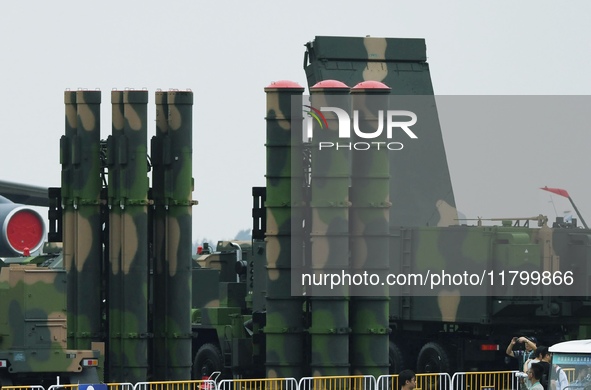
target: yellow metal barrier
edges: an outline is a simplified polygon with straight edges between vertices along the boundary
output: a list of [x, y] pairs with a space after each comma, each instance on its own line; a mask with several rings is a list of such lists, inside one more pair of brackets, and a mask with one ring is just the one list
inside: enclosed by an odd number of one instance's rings
[[451, 390], [451, 378], [449, 374], [445, 373], [433, 373], [429, 374], [416, 374], [417, 385], [416, 390]]
[[106, 385], [108, 389], [109, 390], [134, 390], [134, 385], [130, 383], [107, 383]]
[[298, 382], [293, 378], [268, 378], [264, 379], [244, 379], [222, 380], [218, 385], [217, 390], [298, 390]]
[[151, 382], [140, 382], [135, 384], [134, 390], [215, 390], [216, 386], [215, 381], [211, 380], [192, 380], [188, 381], [173, 381]]
[[[59, 385], [53, 385], [48, 388], [48, 390], [77, 390], [78, 388], [78, 384], [61, 384]], [[1, 389], [4, 390], [4, 387]]]
[[453, 390], [519, 390], [519, 385], [518, 378], [514, 375], [519, 371], [495, 371], [493, 372], [462, 372], [454, 374], [451, 381], [451, 386]]
[[43, 387], [39, 385], [19, 386], [13, 386], [3, 385], [5, 386], [0, 386], [2, 390], [44, 390], [44, 388]]
[[576, 368], [562, 368], [566, 375], [569, 383], [570, 383], [574, 382], [576, 378], [575, 369]]
[[[108, 390], [399, 390], [399, 380], [398, 375], [382, 375], [377, 380], [372, 376], [344, 376], [310, 377], [302, 378], [299, 382], [293, 378], [239, 379], [223, 380], [216, 384], [215, 376], [205, 380], [147, 382], [140, 382], [134, 385], [127, 383], [106, 383]], [[519, 390], [519, 379], [515, 374], [519, 371], [493, 371], [489, 372], [464, 372], [456, 373], [451, 377], [448, 373], [416, 374], [416, 390]], [[43, 386], [3, 386], [1, 390], [44, 390]], [[79, 386], [75, 384], [52, 385], [46, 390], [78, 390]], [[570, 382], [574, 382], [575, 370], [570, 368], [564, 369]]]
[[[451, 378], [449, 374], [445, 373], [424, 373], [420, 374], [416, 374], [416, 386], [415, 390], [451, 390]], [[377, 383], [377, 390], [399, 390], [400, 383], [399, 385], [398, 375], [383, 375], [378, 378]]]
[[376, 379], [372, 376], [366, 375], [368, 376], [337, 376], [315, 377], [304, 377], [299, 382], [299, 390], [376, 390]]

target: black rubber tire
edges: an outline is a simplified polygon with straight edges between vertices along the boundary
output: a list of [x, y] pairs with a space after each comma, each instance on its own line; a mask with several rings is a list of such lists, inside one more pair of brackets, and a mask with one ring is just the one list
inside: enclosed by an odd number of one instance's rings
[[404, 356], [400, 348], [394, 343], [391, 340], [389, 343], [389, 362], [390, 366], [389, 373], [392, 374], [397, 374], [401, 371], [405, 369]]
[[211, 376], [212, 373], [216, 371], [222, 372], [224, 368], [224, 361], [222, 353], [218, 346], [207, 342], [200, 347], [195, 355], [192, 371], [192, 375], [193, 379], [201, 380], [203, 376]]
[[451, 359], [447, 351], [443, 346], [436, 342], [429, 342], [422, 347], [419, 353], [417, 361], [417, 372], [422, 373], [451, 373], [453, 367]]

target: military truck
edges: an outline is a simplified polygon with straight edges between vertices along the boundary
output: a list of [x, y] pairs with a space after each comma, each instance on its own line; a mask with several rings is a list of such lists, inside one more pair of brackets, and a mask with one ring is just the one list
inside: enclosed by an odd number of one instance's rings
[[[490, 291], [490, 295], [463, 296], [450, 289], [451, 293], [423, 296], [406, 287], [391, 287], [385, 326], [392, 330], [386, 336], [383, 352], [386, 357], [387, 372], [396, 373], [407, 367], [422, 372], [443, 372], [516, 369], [517, 361], [505, 361], [505, 349], [515, 335], [534, 335], [541, 345], [579, 337], [588, 333], [589, 298], [574, 292], [587, 290], [588, 277], [579, 279], [570, 288], [570, 294], [563, 289], [553, 294], [551, 288], [518, 285]], [[262, 377], [266, 375], [265, 365], [269, 366], [267, 343], [267, 318], [270, 314], [267, 305], [266, 255], [268, 248], [263, 238], [255, 232], [252, 242], [220, 242], [214, 252], [210, 248], [195, 258], [193, 272], [193, 324], [197, 338], [193, 341], [199, 353], [195, 356], [193, 371], [195, 378], [216, 371], [249, 377]], [[559, 258], [564, 274], [573, 269], [573, 275], [587, 275], [591, 249], [589, 243], [590, 231], [562, 224], [549, 228], [542, 219], [542, 226], [513, 226], [515, 221], [497, 226], [456, 226], [445, 228], [408, 228], [395, 230], [390, 241], [394, 249], [390, 262], [390, 271], [423, 272], [446, 259], [456, 259], [462, 270], [481, 274], [483, 269], [499, 272], [506, 268], [518, 271], [517, 277], [556, 266]], [[314, 373], [310, 363], [312, 357], [313, 299], [303, 297], [300, 313], [293, 313], [301, 323], [299, 348], [287, 348], [286, 353], [301, 353], [300, 367], [303, 376]], [[287, 369], [292, 361], [286, 359], [280, 368]], [[337, 360], [327, 350], [326, 361]], [[290, 329], [285, 327], [280, 331], [289, 336]], [[342, 336], [334, 330], [335, 343]], [[447, 265], [447, 271], [454, 272], [454, 265]], [[351, 348], [349, 359], [357, 352]], [[260, 194], [265, 189], [257, 187], [256, 192]], [[348, 366], [343, 372], [352, 372]]]
[[[503, 368], [513, 367], [504, 365], [504, 349], [514, 335], [533, 334], [547, 345], [561, 340], [587, 337], [589, 330], [586, 320], [591, 305], [588, 282], [590, 253], [589, 230], [579, 228], [576, 224], [558, 220], [549, 228], [543, 216], [502, 221], [502, 227], [458, 226], [457, 214], [434, 100], [422, 114], [429, 127], [419, 129], [426, 136], [416, 142], [405, 144], [405, 153], [392, 153], [389, 157], [390, 169], [389, 194], [392, 205], [389, 210], [390, 273], [431, 270], [435, 272], [458, 270], [481, 272], [485, 269], [496, 274], [505, 270], [550, 272], [554, 275], [576, 275], [577, 283], [568, 289], [504, 290], [497, 290], [478, 296], [458, 297], [452, 292], [444, 297], [417, 296], [412, 290], [398, 287], [391, 289], [389, 302], [390, 360], [395, 371], [404, 366], [414, 367], [421, 372]], [[391, 87], [391, 98], [433, 95], [424, 39], [317, 37], [306, 45], [305, 68], [309, 87], [325, 79], [339, 80], [351, 87], [366, 80], [377, 80]]]
[[[267, 87], [267, 187], [256, 189], [252, 251], [240, 251], [249, 258], [235, 261], [240, 272], [246, 273], [246, 293], [238, 284], [229, 266], [219, 272], [225, 275], [218, 309], [213, 309], [215, 297], [200, 301], [194, 297], [194, 308], [209, 304], [206, 324], [200, 323], [202, 335], [211, 330], [208, 349], [216, 359], [195, 361], [196, 371], [221, 370], [242, 375], [246, 366], [258, 369], [257, 375], [272, 376], [375, 374], [395, 373], [406, 367], [421, 372], [445, 372], [517, 368], [517, 363], [504, 354], [513, 336], [534, 335], [545, 345], [588, 336], [591, 307], [589, 285], [591, 250], [591, 231], [577, 226], [577, 220], [549, 222], [544, 216], [498, 220], [495, 227], [459, 225], [457, 212], [435, 105], [424, 39], [317, 37], [306, 45], [304, 64], [311, 95], [324, 93], [318, 101], [349, 93], [351, 87], [365, 88], [372, 82], [395, 99], [419, 95], [423, 106], [421, 114], [428, 126], [422, 129], [420, 142], [408, 143], [409, 153], [391, 154], [388, 159], [389, 172], [380, 171], [375, 177], [389, 175], [386, 193], [392, 204], [384, 201], [383, 184], [361, 184], [361, 195], [355, 192], [354, 176], [348, 163], [329, 172], [332, 161], [314, 152], [314, 145], [298, 144], [300, 137], [290, 139], [288, 125], [293, 117], [303, 121], [300, 113], [293, 111], [292, 99], [302, 94], [303, 88], [292, 82], [278, 82]], [[476, 275], [489, 286], [485, 289], [435, 286], [431, 293], [408, 286], [389, 286], [387, 305], [375, 297], [354, 297], [340, 290], [341, 297], [314, 297], [309, 291], [298, 294], [279, 288], [295, 282], [288, 273], [301, 266], [314, 272], [315, 257], [337, 252], [346, 261], [331, 269], [339, 271], [355, 261], [354, 224], [355, 206], [365, 207], [370, 202], [373, 208], [387, 211], [387, 230], [372, 233], [377, 240], [381, 234], [387, 240], [370, 243], [388, 260], [381, 270], [394, 275], [454, 275], [467, 277]], [[338, 216], [325, 224], [341, 230], [323, 233], [313, 216], [323, 212], [320, 203], [329, 204]], [[336, 183], [329, 193], [314, 195], [314, 180]], [[219, 255], [232, 260], [239, 250], [225, 244]], [[202, 260], [202, 267], [193, 270], [194, 278], [201, 273], [216, 272]], [[363, 200], [362, 194], [378, 193], [378, 198]], [[318, 250], [321, 239], [328, 243], [327, 250]], [[305, 259], [300, 264], [291, 262], [295, 256]], [[229, 284], [235, 285], [235, 295], [230, 294]], [[303, 193], [294, 193], [292, 188], [304, 188]], [[290, 218], [297, 218], [296, 227], [290, 225]], [[281, 213], [291, 206], [292, 215]], [[271, 227], [259, 228], [271, 219]], [[214, 281], [207, 291], [216, 291]]]
[[0, 261], [0, 313], [4, 313], [0, 319], [0, 385], [24, 385], [31, 384], [51, 385], [58, 381], [62, 383], [100, 383], [98, 370], [102, 346], [96, 343], [94, 350], [78, 350], [68, 349], [66, 345], [66, 273], [59, 265], [61, 257], [53, 254], [30, 257], [8, 258]]

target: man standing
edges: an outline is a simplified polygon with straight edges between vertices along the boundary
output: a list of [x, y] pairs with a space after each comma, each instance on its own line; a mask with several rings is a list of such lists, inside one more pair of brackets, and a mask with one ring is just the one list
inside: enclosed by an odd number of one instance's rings
[[411, 370], [406, 369], [406, 370], [401, 371], [398, 375], [399, 385], [400, 390], [414, 390], [416, 387], [416, 378], [415, 373]]
[[[523, 336], [519, 337], [514, 337], [511, 341], [506, 350], [507, 355], [518, 359], [519, 363], [519, 369], [526, 372], [528, 367], [524, 366], [528, 359], [534, 359], [533, 352], [537, 347], [537, 339], [534, 337], [528, 337]], [[514, 351], [513, 349], [516, 343], [525, 343], [525, 350], [520, 350]]]

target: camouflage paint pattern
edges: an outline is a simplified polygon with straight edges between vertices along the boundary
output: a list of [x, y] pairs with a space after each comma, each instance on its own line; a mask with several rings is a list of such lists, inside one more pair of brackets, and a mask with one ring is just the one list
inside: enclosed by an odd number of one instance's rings
[[[156, 119], [156, 134], [151, 140], [152, 182], [152, 189], [153, 209], [152, 213], [153, 223], [152, 232], [153, 236], [154, 256], [153, 274], [154, 278], [153, 286], [154, 314], [166, 315], [166, 293], [168, 280], [165, 275], [166, 263], [166, 214], [167, 210], [165, 206], [166, 198], [165, 185], [166, 167], [164, 161], [165, 147], [169, 142], [167, 92], [157, 91], [155, 95]], [[153, 321], [152, 325], [154, 335], [153, 350], [166, 351], [167, 347], [166, 330], [166, 321]], [[152, 369], [155, 379], [165, 378], [168, 358], [167, 353], [153, 354]], [[167, 158], [167, 165], [169, 162], [170, 158]]]
[[[62, 214], [62, 231], [64, 267], [68, 271], [72, 270], [74, 265], [75, 232], [73, 196], [73, 180], [75, 167], [73, 158], [80, 155], [74, 153], [74, 143], [77, 133], [77, 116], [76, 91], [64, 91], [65, 117], [65, 133], [60, 140], [60, 162], [62, 166], [61, 177], [61, 198], [63, 211]], [[76, 298], [77, 282], [75, 278], [71, 278], [68, 284], [67, 307], [73, 309], [76, 305]], [[76, 320], [72, 312], [68, 326], [71, 333], [68, 335], [70, 347], [76, 344], [73, 336], [76, 332]]]
[[266, 339], [266, 376], [270, 378], [299, 377], [303, 375], [304, 356], [303, 351], [303, 319], [302, 310], [303, 300], [301, 295], [292, 296], [292, 268], [301, 268], [301, 222], [302, 197], [301, 186], [303, 172], [301, 154], [301, 134], [291, 127], [293, 123], [301, 123], [301, 104], [294, 113], [292, 100], [300, 99], [304, 89], [295, 82], [279, 81], [265, 88], [267, 102], [266, 125], [266, 215], [266, 264], [267, 271], [266, 292], [266, 307], [267, 311], [265, 331]]
[[[394, 320], [392, 326], [396, 329], [403, 329], [405, 320], [411, 320], [416, 323], [431, 324], [431, 329], [439, 323], [439, 329], [443, 330], [443, 324], [455, 324], [459, 333], [477, 325], [482, 332], [491, 333], [489, 342], [505, 345], [512, 335], [527, 332], [536, 335], [549, 344], [570, 338], [578, 338], [588, 333], [590, 316], [588, 286], [590, 272], [588, 264], [591, 259], [591, 232], [583, 229], [550, 228], [544, 225], [537, 228], [512, 225], [513, 221], [508, 221], [500, 226], [474, 226], [403, 228], [394, 231], [393, 248], [402, 260], [391, 264], [390, 272], [425, 272], [469, 273], [496, 272], [514, 270], [529, 274], [533, 271], [574, 271], [576, 284], [571, 291], [585, 296], [569, 296], [559, 289], [530, 283], [522, 285], [519, 280], [509, 287], [509, 274], [505, 273], [505, 286], [496, 285], [492, 289], [487, 279], [477, 295], [459, 286], [435, 287], [429, 296], [412, 287], [393, 288], [390, 315]], [[395, 339], [404, 344], [407, 334], [397, 331], [394, 335]], [[453, 337], [453, 333], [448, 333], [448, 337]]]
[[[311, 227], [310, 235], [311, 255], [309, 261], [310, 273], [317, 276], [327, 273], [339, 273], [349, 267], [349, 217], [350, 151], [346, 149], [338, 150], [334, 148], [319, 150], [319, 142], [339, 143], [337, 117], [331, 112], [325, 112], [328, 128], [321, 128], [317, 122], [313, 122], [310, 199]], [[315, 286], [306, 293], [310, 296], [311, 324], [309, 331], [311, 340], [310, 363], [312, 376], [340, 376], [349, 374], [349, 294], [347, 286], [338, 286], [332, 291], [327, 290], [327, 285]], [[310, 105], [317, 109], [328, 106], [338, 107], [350, 113], [349, 87], [342, 83], [327, 80], [310, 87]]]
[[[14, 384], [27, 382], [27, 377], [37, 381], [42, 375], [48, 377], [60, 375], [65, 383], [84, 370], [81, 366], [82, 359], [89, 358], [99, 359], [99, 351], [67, 349], [66, 274], [63, 269], [52, 269], [31, 264], [26, 265], [12, 264], [6, 267], [0, 267], [0, 313], [5, 313], [0, 318], [0, 359], [8, 359], [10, 367], [7, 374], [0, 368], [0, 380], [13, 379]], [[95, 373], [94, 379], [99, 380]]]
[[[118, 170], [114, 179], [119, 181], [114, 194], [119, 196], [113, 201], [120, 210], [110, 225], [115, 231], [120, 233], [120, 239], [113, 244], [110, 252], [115, 254], [116, 258], [111, 260], [111, 269], [112, 279], [110, 283], [120, 295], [111, 299], [109, 313], [118, 320], [118, 324], [110, 324], [111, 339], [119, 339], [115, 344], [121, 350], [109, 352], [111, 357], [119, 353], [110, 380], [122, 382], [135, 382], [146, 380], [148, 367], [147, 345], [148, 329], [148, 253], [148, 233], [147, 212], [148, 198], [147, 157], [147, 114], [148, 92], [143, 90], [124, 90], [122, 96], [117, 94], [111, 95], [117, 99], [113, 103], [115, 111], [112, 126], [115, 131], [113, 137], [116, 141], [116, 163]], [[122, 107], [123, 119], [119, 114]], [[114, 227], [117, 222], [120, 227]]]
[[101, 91], [78, 90], [76, 94], [75, 102], [76, 108], [76, 121], [74, 121], [71, 95], [66, 90], [66, 144], [61, 146], [69, 150], [62, 153], [62, 157], [68, 156], [69, 160], [61, 162], [68, 167], [62, 171], [70, 171], [61, 177], [67, 181], [61, 186], [66, 188], [64, 200], [64, 260], [68, 278], [68, 345], [73, 348], [82, 349], [91, 349], [91, 342], [101, 340], [101, 248], [100, 193], [102, 187], [100, 173], [100, 113]]
[[[389, 195], [389, 183], [390, 177], [388, 159], [391, 151], [384, 147], [378, 148], [374, 146], [367, 150], [356, 150], [352, 151], [350, 229], [351, 273], [362, 274], [367, 271], [385, 276], [389, 269], [389, 209], [391, 205]], [[389, 374], [388, 344], [389, 340], [389, 293], [386, 286], [351, 286], [350, 296], [350, 323], [352, 331], [350, 337], [350, 359], [352, 375], [372, 375], [376, 377]], [[390, 88], [383, 83], [370, 81], [358, 84], [351, 89], [352, 109], [359, 113], [359, 128], [368, 133], [378, 128], [378, 116], [379, 110], [387, 111]], [[388, 142], [383, 130], [381, 135], [371, 141], [378, 142]], [[364, 142], [365, 140], [356, 135], [351, 142]]]
[[156, 135], [152, 140], [152, 149], [154, 168], [154, 241], [155, 245], [154, 304], [154, 356], [156, 357], [154, 371], [155, 378], [178, 380], [191, 377], [191, 311], [192, 213], [191, 208], [194, 203], [192, 199], [193, 184], [192, 173], [192, 119], [193, 93], [189, 91], [174, 91], [164, 92], [158, 91], [156, 95], [156, 114], [157, 130]]
[[371, 80], [381, 82], [391, 87], [391, 95], [403, 97], [407, 95], [424, 95], [420, 103], [424, 115], [418, 115], [418, 122], [412, 127], [419, 129], [417, 142], [405, 142], [403, 151], [396, 153], [390, 153], [390, 167], [392, 174], [390, 184], [390, 198], [396, 200], [390, 210], [390, 223], [395, 226], [446, 226], [456, 223], [457, 213], [445, 151], [435, 103], [434, 93], [426, 58], [426, 48], [424, 39], [331, 37], [317, 36], [314, 41], [307, 44], [305, 71], [309, 87], [322, 80], [333, 79], [352, 85]]
[[123, 311], [121, 297], [123, 293], [123, 287], [120, 282], [121, 264], [121, 239], [122, 235], [121, 217], [122, 209], [120, 187], [121, 183], [119, 155], [125, 126], [123, 97], [124, 91], [113, 90], [111, 94], [112, 114], [112, 132], [107, 140], [108, 192], [109, 226], [109, 265], [108, 302], [108, 336], [109, 334], [107, 369], [108, 378], [114, 379], [123, 377], [122, 368], [123, 364], [122, 360], [124, 356], [121, 343], [122, 319]]

